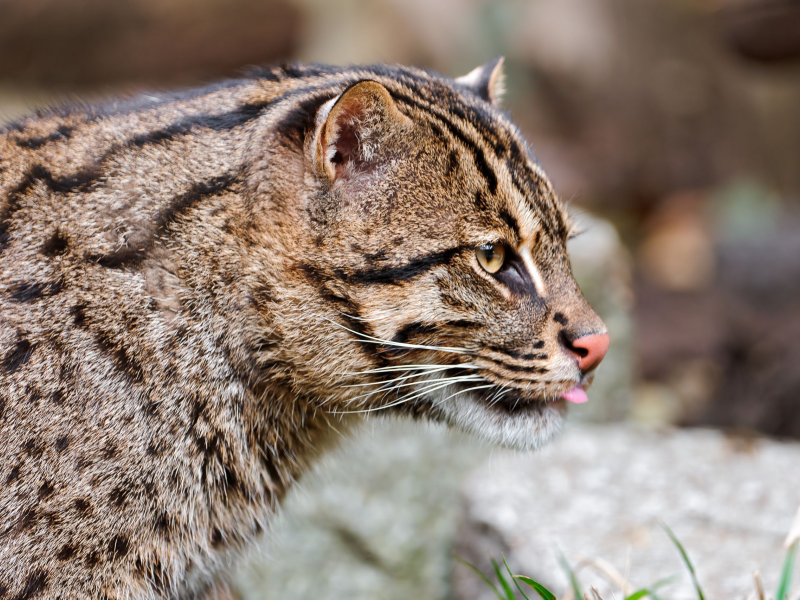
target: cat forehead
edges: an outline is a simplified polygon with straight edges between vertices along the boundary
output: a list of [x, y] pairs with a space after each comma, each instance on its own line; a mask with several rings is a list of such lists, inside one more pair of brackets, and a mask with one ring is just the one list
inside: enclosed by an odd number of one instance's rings
[[573, 226], [569, 213], [555, 192], [550, 181], [530, 150], [526, 141], [517, 128], [504, 112], [480, 100], [466, 97], [458, 90], [453, 90], [439, 107], [414, 105], [411, 110], [418, 122], [429, 128], [439, 145], [434, 151], [443, 158], [448, 177], [458, 179], [457, 184], [475, 188], [473, 208], [495, 220], [500, 219], [508, 230], [513, 230], [515, 240], [521, 241], [544, 235], [556, 241], [565, 240]]

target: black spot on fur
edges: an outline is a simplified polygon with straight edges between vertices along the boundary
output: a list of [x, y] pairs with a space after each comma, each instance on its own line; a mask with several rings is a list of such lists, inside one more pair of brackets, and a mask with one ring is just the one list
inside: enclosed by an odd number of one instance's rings
[[60, 390], [56, 390], [52, 393], [51, 397], [51, 401], [57, 405], [59, 405], [63, 404], [64, 398], [63, 392]]
[[65, 140], [70, 138], [73, 130], [72, 127], [64, 125], [60, 125], [55, 131], [45, 136], [34, 136], [15, 140], [16, 145], [22, 148], [37, 149], [48, 143], [64, 139]]
[[46, 498], [52, 494], [55, 489], [51, 481], [45, 481], [40, 487], [38, 493], [39, 497], [42, 499]]
[[25, 303], [34, 301], [41, 298], [54, 295], [60, 292], [62, 287], [60, 282], [41, 283], [39, 282], [17, 282], [10, 287], [10, 296], [12, 301]]
[[210, 540], [213, 548], [218, 548], [223, 545], [224, 537], [222, 531], [218, 528], [214, 528], [212, 531]]
[[64, 561], [68, 560], [74, 557], [77, 551], [76, 547], [72, 544], [68, 543], [62, 546], [62, 547], [56, 555], [57, 559]]
[[39, 390], [31, 386], [25, 386], [25, 394], [27, 398], [28, 402], [34, 405], [38, 404], [41, 399], [41, 394]]
[[155, 483], [151, 481], [147, 481], [143, 483], [143, 487], [146, 497], [151, 500], [155, 498], [155, 494], [156, 488]]
[[43, 448], [40, 442], [35, 438], [29, 438], [23, 446], [23, 448], [29, 456], [35, 457], [39, 457], [43, 452]]
[[109, 496], [109, 501], [113, 504], [118, 507], [122, 507], [126, 503], [128, 496], [128, 491], [118, 486], [113, 489]]
[[15, 600], [30, 600], [38, 596], [46, 589], [48, 580], [47, 575], [43, 570], [36, 570], [28, 575], [23, 588], [19, 594], [15, 598]]
[[130, 355], [124, 346], [114, 344], [112, 340], [101, 332], [97, 335], [96, 342], [103, 351], [111, 355], [117, 367], [131, 379], [135, 381], [140, 381], [143, 377], [143, 369], [136, 359]]
[[128, 538], [122, 535], [118, 535], [109, 540], [108, 551], [111, 560], [118, 560], [125, 557], [128, 553], [130, 549]]
[[227, 494], [240, 491], [240, 486], [239, 479], [234, 469], [229, 465], [223, 465], [224, 474], [225, 476], [226, 490]]
[[567, 325], [568, 321], [568, 319], [560, 312], [556, 312], [553, 316], [553, 320], [561, 325]]
[[169, 539], [170, 535], [172, 531], [172, 527], [169, 516], [165, 511], [159, 511], [155, 518], [154, 523], [155, 529], [161, 533], [165, 538]]
[[28, 508], [22, 512], [18, 520], [17, 525], [18, 530], [23, 531], [30, 529], [36, 522], [38, 516], [34, 508]]
[[541, 340], [539, 341], [537, 341], [533, 346], [534, 348], [539, 349], [543, 348], [545, 346], [545, 342]]
[[26, 339], [21, 338], [17, 340], [14, 346], [6, 355], [0, 364], [0, 368], [4, 369], [8, 374], [12, 374], [28, 362], [32, 355], [36, 346]]
[[160, 455], [160, 452], [157, 446], [154, 442], [150, 442], [148, 445], [147, 449], [147, 453], [148, 455], [156, 457]]
[[6, 479], [6, 483], [9, 484], [18, 479], [20, 474], [20, 465], [18, 464], [11, 468], [11, 470], [8, 475]]
[[32, 183], [33, 180], [29, 172], [23, 179], [20, 184], [13, 189], [8, 195], [5, 207], [0, 213], [0, 253], [8, 245], [10, 237], [11, 222], [14, 215], [20, 207], [19, 198], [28, 188]]
[[475, 205], [478, 212], [488, 212], [490, 209], [490, 204], [486, 197], [486, 195], [483, 190], [478, 190], [475, 194]]
[[99, 563], [100, 557], [98, 551], [93, 551], [86, 557], [86, 564], [90, 569], [94, 567]]
[[4, 415], [6, 405], [6, 401], [4, 397], [0, 396], [0, 419], [2, 419]]
[[61, 453], [66, 450], [69, 445], [69, 439], [67, 435], [64, 435], [57, 439], [55, 445], [57, 452]]
[[72, 307], [70, 311], [73, 318], [73, 322], [76, 327], [83, 327], [85, 324], [86, 317], [85, 313], [86, 305], [81, 303]]
[[451, 177], [458, 172], [460, 161], [459, 152], [454, 149], [449, 152], [448, 159], [446, 170], [447, 177]]
[[103, 451], [103, 457], [108, 460], [115, 458], [117, 454], [117, 448], [116, 444], [112, 443], [108, 443], [105, 447]]
[[56, 228], [52, 235], [44, 242], [40, 249], [41, 253], [47, 256], [52, 257], [62, 255], [67, 252], [68, 244], [68, 240], [62, 233], [59, 228]]
[[79, 498], [74, 501], [74, 505], [77, 512], [81, 514], [87, 513], [90, 508], [90, 504], [88, 500], [84, 498]]

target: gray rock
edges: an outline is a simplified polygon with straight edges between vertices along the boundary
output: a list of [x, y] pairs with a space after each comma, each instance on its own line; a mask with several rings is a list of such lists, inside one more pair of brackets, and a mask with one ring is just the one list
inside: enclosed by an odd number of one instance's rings
[[[759, 569], [768, 591], [775, 593], [784, 551], [783, 544], [800, 502], [800, 444], [736, 439], [709, 430], [638, 431], [619, 426], [572, 426], [552, 447], [538, 454], [497, 456], [470, 476], [463, 493], [464, 512], [457, 545], [459, 554], [488, 572], [488, 557], [499, 558], [504, 552], [515, 572], [528, 575], [551, 587], [558, 596], [567, 589], [567, 579], [557, 560], [561, 552], [573, 566], [586, 559], [601, 559], [629, 577], [634, 589], [675, 574], [681, 575], [677, 583], [663, 591], [662, 598], [696, 598], [678, 553], [656, 521], [667, 523], [686, 547], [708, 599], [745, 598], [753, 589], [753, 571]], [[493, 597], [476, 578], [460, 565], [454, 575], [457, 600], [489, 600]], [[605, 598], [621, 598], [620, 589], [609, 585], [608, 579], [588, 567], [578, 572], [586, 590], [594, 584]]]
[[320, 600], [365, 599], [373, 600], [442, 599], [450, 597], [452, 550], [458, 519], [459, 488], [468, 472], [490, 452], [462, 436], [441, 428], [401, 421], [387, 421], [369, 425], [359, 437], [346, 441], [340, 449], [323, 460], [290, 494], [261, 555], [254, 556], [237, 577], [235, 587], [241, 598], [271, 600]]

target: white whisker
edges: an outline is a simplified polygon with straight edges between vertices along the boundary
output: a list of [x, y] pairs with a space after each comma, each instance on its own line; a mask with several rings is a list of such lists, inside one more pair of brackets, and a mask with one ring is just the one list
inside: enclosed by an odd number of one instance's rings
[[400, 381], [413, 378], [425, 377], [430, 373], [434, 373], [448, 370], [450, 366], [444, 366], [436, 369], [426, 370], [422, 372], [405, 375], [384, 381], [378, 381], [363, 383], [343, 385], [339, 387], [348, 388], [353, 388], [388, 384], [388, 383]]
[[338, 372], [333, 374], [341, 376], [354, 376], [388, 372], [418, 370], [422, 371], [429, 370], [437, 370], [440, 368], [462, 368], [475, 369], [480, 368], [476, 365], [471, 363], [463, 363], [452, 365], [428, 364], [397, 365], [381, 367], [358, 372]]
[[385, 345], [410, 349], [416, 349], [449, 352], [459, 354], [473, 354], [463, 348], [459, 348], [440, 346], [431, 346], [398, 342], [383, 339], [358, 332], [336, 322], [326, 317], [322, 316], [321, 318], [340, 328], [353, 334], [354, 335], [365, 339], [360, 339], [352, 340], [358, 342]]
[[[460, 382], [479, 381], [483, 379], [479, 376], [475, 375], [465, 375], [467, 376], [453, 377], [442, 379], [435, 379], [427, 384], [428, 387], [441, 385], [439, 384], [449, 385]], [[396, 390], [401, 388], [420, 385], [420, 382], [407, 382], [407, 383], [391, 386], [387, 388], [374, 390], [351, 399], [352, 402], [363, 398], [368, 398], [376, 394], [383, 392], [384, 396]]]
[[460, 390], [435, 403], [436, 406], [450, 399], [451, 398], [460, 394], [477, 390], [490, 388], [495, 387], [495, 384], [490, 384], [486, 385], [480, 386], [475, 386], [462, 390]]
[[372, 408], [354, 411], [341, 411], [342, 414], [369, 413], [390, 408], [408, 402], [417, 398], [438, 390], [463, 381], [478, 381], [483, 379], [478, 376], [466, 376], [463, 378], [450, 378], [443, 380], [435, 380], [421, 390], [414, 392], [386, 405]]

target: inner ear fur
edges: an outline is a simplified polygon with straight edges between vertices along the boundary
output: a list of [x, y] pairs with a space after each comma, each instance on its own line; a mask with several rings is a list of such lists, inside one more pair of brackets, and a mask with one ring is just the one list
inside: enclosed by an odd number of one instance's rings
[[339, 96], [329, 101], [320, 108], [317, 119], [317, 126], [314, 143], [314, 160], [316, 173], [332, 182], [344, 177], [348, 173], [358, 172], [358, 168], [377, 160], [384, 138], [394, 127], [407, 125], [411, 121], [400, 112], [387, 89], [379, 83], [371, 80], [365, 80], [352, 85]]

